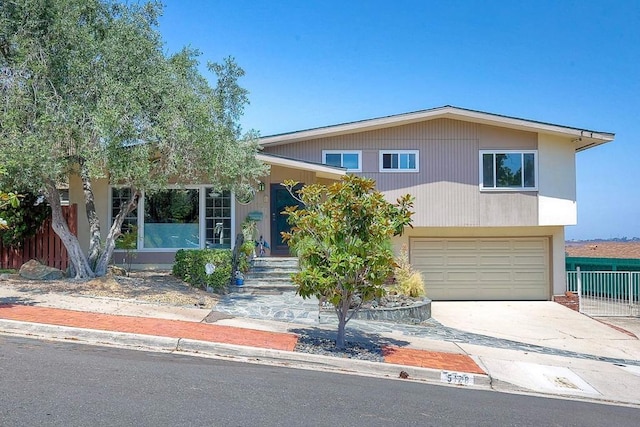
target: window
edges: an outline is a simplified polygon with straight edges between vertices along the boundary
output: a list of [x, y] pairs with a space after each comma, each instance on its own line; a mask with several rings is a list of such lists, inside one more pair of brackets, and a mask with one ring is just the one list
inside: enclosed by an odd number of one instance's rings
[[481, 189], [488, 190], [537, 190], [537, 151], [480, 151], [480, 183]]
[[144, 221], [143, 225], [144, 233], [144, 248], [199, 248], [199, 191], [195, 189], [169, 189], [155, 192], [144, 197]]
[[[111, 193], [111, 216], [112, 222], [120, 211], [121, 206], [127, 203], [131, 196], [131, 190], [128, 188], [112, 188]], [[123, 223], [121, 230], [124, 233], [134, 230], [138, 223], [137, 214], [137, 208], [135, 210], [127, 214]]]
[[206, 238], [206, 248], [230, 248], [232, 236], [232, 199], [230, 191], [215, 192], [213, 188], [205, 188], [206, 202], [205, 218]]
[[61, 205], [64, 206], [69, 206], [70, 204], [70, 198], [69, 189], [67, 188], [58, 188], [58, 189], [60, 196]]
[[322, 154], [323, 158], [323, 163], [327, 165], [341, 167], [345, 168], [349, 171], [354, 172], [359, 172], [362, 170], [361, 165], [361, 151], [352, 151], [330, 150], [323, 150]]
[[[138, 209], [128, 214], [122, 228], [123, 233], [137, 230], [139, 238], [138, 249], [163, 250], [186, 248], [231, 248], [233, 233], [233, 199], [231, 191], [216, 191], [211, 187], [203, 187], [183, 189], [167, 189], [146, 194], [140, 200]], [[111, 219], [115, 218], [122, 204], [128, 202], [132, 191], [127, 188], [111, 188]]]
[[419, 172], [419, 155], [417, 150], [394, 150], [396, 151], [381, 150], [379, 158], [379, 168], [380, 172]]

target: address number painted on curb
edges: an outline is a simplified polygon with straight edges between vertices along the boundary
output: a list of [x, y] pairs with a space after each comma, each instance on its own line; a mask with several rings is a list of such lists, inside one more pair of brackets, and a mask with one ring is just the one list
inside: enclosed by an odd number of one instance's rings
[[466, 373], [454, 372], [445, 371], [441, 371], [441, 382], [458, 385], [474, 385], [474, 375]]

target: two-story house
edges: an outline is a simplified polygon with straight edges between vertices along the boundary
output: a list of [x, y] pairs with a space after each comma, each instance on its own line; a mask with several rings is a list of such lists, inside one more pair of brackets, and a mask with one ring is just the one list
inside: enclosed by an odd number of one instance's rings
[[539, 122], [446, 106], [433, 109], [271, 136], [262, 139], [264, 153], [305, 161], [345, 167], [347, 171], [373, 178], [391, 202], [405, 192], [415, 196], [414, 226], [395, 243], [408, 245], [411, 264], [423, 273], [429, 297], [436, 300], [545, 300], [565, 290], [564, 226], [577, 224], [575, 156], [577, 152], [614, 140], [613, 134]]
[[[281, 241], [280, 232], [289, 227], [280, 212], [294, 201], [280, 183], [289, 178], [304, 183], [335, 181], [346, 173], [356, 173], [375, 179], [379, 188], [391, 202], [406, 192], [415, 196], [414, 226], [395, 242], [398, 247], [407, 244], [411, 263], [423, 272], [428, 296], [435, 300], [547, 300], [565, 290], [564, 227], [577, 223], [575, 156], [577, 152], [614, 140], [611, 134], [447, 106], [421, 111], [263, 137], [260, 159], [272, 166], [252, 200], [239, 200], [228, 192], [218, 192], [205, 183], [184, 189], [168, 188], [166, 192], [145, 197], [128, 221], [138, 226], [137, 265], [171, 265], [176, 250], [183, 248], [231, 247], [242, 222], [247, 216], [258, 220], [258, 231], [271, 246], [266, 256], [288, 255], [288, 247]], [[114, 211], [126, 191], [105, 184], [95, 186], [97, 207], [103, 215]], [[163, 218], [162, 207], [171, 198], [180, 195], [180, 205], [191, 204], [191, 212], [180, 220]], [[82, 205], [81, 185], [71, 182], [71, 201]], [[79, 239], [88, 243], [88, 226], [79, 214]], [[116, 252], [115, 262], [124, 255]]]

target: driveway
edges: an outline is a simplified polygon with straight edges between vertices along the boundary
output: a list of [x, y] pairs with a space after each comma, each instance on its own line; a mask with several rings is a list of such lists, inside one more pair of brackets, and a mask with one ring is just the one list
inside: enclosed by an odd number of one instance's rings
[[[611, 358], [636, 359], [640, 358], [640, 318], [616, 318], [596, 319], [588, 317], [554, 302], [544, 301], [527, 302], [523, 301], [508, 302], [504, 301], [496, 302], [432, 302], [432, 317], [447, 327], [462, 330], [467, 332], [527, 343], [534, 345], [548, 347]], [[631, 333], [626, 333], [609, 325], [613, 324]]]

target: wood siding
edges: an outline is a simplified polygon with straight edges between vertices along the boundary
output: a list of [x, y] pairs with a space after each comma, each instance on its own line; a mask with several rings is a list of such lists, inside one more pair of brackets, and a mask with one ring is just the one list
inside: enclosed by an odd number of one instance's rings
[[[526, 226], [538, 224], [537, 194], [533, 192], [479, 192], [479, 149], [537, 149], [537, 134], [451, 119], [437, 119], [429, 121], [382, 129], [265, 148], [265, 152], [313, 162], [322, 162], [322, 150], [362, 150], [362, 175], [375, 179], [378, 187], [392, 201], [402, 194], [411, 193], [416, 197], [415, 205], [414, 226], [446, 227], [509, 226]], [[379, 151], [391, 149], [419, 150], [419, 172], [379, 173]]]
[[285, 180], [295, 180], [302, 183], [313, 183], [317, 181], [313, 172], [281, 167], [279, 166], [272, 166], [270, 175], [261, 179], [265, 184], [265, 190], [261, 192], [257, 192], [253, 201], [245, 205], [236, 203], [236, 233], [242, 233], [241, 225], [250, 212], [261, 212], [263, 219], [257, 223], [257, 237], [262, 236], [271, 245], [270, 237], [271, 233], [272, 215], [270, 211], [270, 185], [281, 183]]
[[[51, 218], [47, 218], [38, 230], [35, 236], [25, 240], [21, 246], [16, 248], [8, 247], [4, 247], [0, 240], [0, 268], [17, 270], [27, 261], [34, 259], [50, 267], [66, 270], [69, 265], [68, 253], [62, 241], [54, 231], [51, 222]], [[67, 221], [71, 233], [77, 235], [77, 205], [74, 204], [69, 206], [62, 206], [63, 218]]]

